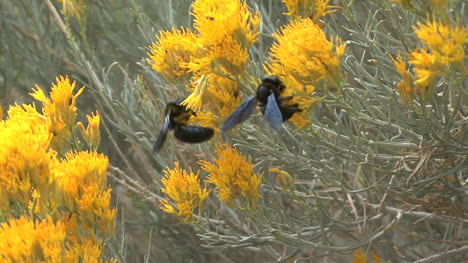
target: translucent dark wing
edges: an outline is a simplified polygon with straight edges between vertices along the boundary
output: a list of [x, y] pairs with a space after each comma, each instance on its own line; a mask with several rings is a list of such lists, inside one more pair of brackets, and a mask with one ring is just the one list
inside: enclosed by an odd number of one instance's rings
[[276, 100], [274, 93], [272, 92], [268, 97], [268, 99], [267, 103], [265, 107], [264, 116], [265, 121], [274, 129], [277, 130], [281, 129], [283, 120], [282, 115]]
[[255, 108], [257, 103], [256, 96], [252, 96], [247, 99], [228, 117], [223, 124], [220, 129], [223, 133], [224, 132], [231, 129], [237, 125], [247, 120], [253, 112]]
[[168, 111], [168, 112], [165, 117], [163, 126], [153, 147], [153, 153], [155, 153], [159, 151], [162, 147], [166, 139], [168, 130], [170, 125], [171, 111]]
[[175, 127], [175, 131], [174, 133], [175, 137], [181, 141], [189, 143], [200, 143], [208, 140], [212, 138], [214, 134], [214, 130], [212, 128], [193, 126], [182, 125], [178, 125]]

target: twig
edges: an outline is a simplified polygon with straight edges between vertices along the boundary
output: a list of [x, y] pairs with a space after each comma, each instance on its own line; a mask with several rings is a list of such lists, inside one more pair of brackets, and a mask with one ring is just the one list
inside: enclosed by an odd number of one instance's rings
[[464, 247], [459, 248], [443, 252], [415, 261], [412, 263], [423, 263], [436, 262], [441, 262], [442, 259], [452, 256], [460, 254], [465, 253], [468, 251], [468, 246], [464, 246]]

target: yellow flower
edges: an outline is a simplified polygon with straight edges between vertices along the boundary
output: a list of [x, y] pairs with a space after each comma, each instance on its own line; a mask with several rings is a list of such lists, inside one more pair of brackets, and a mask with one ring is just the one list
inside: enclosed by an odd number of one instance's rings
[[409, 53], [409, 58], [412, 65], [413, 63], [416, 78], [415, 82], [413, 83], [417, 85], [416, 94], [422, 97], [423, 100], [427, 100], [434, 92], [434, 83], [436, 78], [444, 75], [447, 68], [447, 65], [442, 62], [443, 61], [438, 60], [436, 55], [428, 53], [426, 49], [419, 49]]
[[413, 79], [410, 73], [408, 72], [406, 63], [402, 57], [400, 51], [399, 51], [397, 55], [397, 59], [393, 59], [393, 57], [390, 57], [394, 64], [397, 70], [403, 78], [403, 80], [397, 84], [397, 87], [399, 91], [400, 96], [404, 104], [408, 105], [412, 105], [412, 104], [414, 97], [413, 83]]
[[279, 169], [275, 167], [276, 168], [271, 168], [269, 171], [277, 174], [277, 179], [280, 183], [283, 190], [293, 190], [295, 189], [294, 182], [294, 178], [287, 172]]
[[[367, 257], [366, 256], [365, 252], [362, 248], [358, 250], [357, 249], [354, 253], [354, 256], [353, 263], [368, 263], [369, 261]], [[371, 253], [372, 261], [370, 262], [383, 262], [385, 261], [381, 258], [375, 253]]]
[[90, 148], [92, 150], [96, 150], [99, 146], [101, 138], [100, 135], [100, 131], [99, 127], [100, 123], [100, 116], [98, 112], [97, 111], [95, 115], [93, 112], [91, 116], [87, 115], [88, 123], [89, 123], [87, 128], [85, 129], [83, 124], [80, 122], [77, 123], [77, 127], [79, 128], [82, 135], [84, 139]]
[[368, 263], [368, 261], [365, 255], [365, 253], [363, 249], [360, 249], [354, 252], [354, 256], [353, 263]]
[[48, 219], [43, 221], [35, 220], [31, 220], [24, 217], [17, 218], [19, 219], [12, 218], [7, 222], [0, 224], [0, 259], [4, 262], [65, 262], [64, 255], [66, 251], [65, 244], [66, 235], [63, 223], [59, 221], [54, 224], [53, 220], [49, 217]]
[[113, 221], [116, 211], [115, 209], [110, 209], [110, 189], [107, 188], [107, 172], [108, 160], [106, 156], [95, 152], [79, 152], [77, 153], [70, 153], [66, 154], [66, 158], [62, 160], [57, 160], [51, 168], [53, 172], [61, 191], [57, 195], [55, 200], [59, 201], [71, 212], [78, 214], [82, 224], [87, 221], [87, 224], [97, 224], [102, 233], [113, 232]]
[[[186, 170], [181, 169], [179, 163], [175, 161], [175, 165], [174, 169], [167, 169], [165, 172], [165, 177], [161, 180], [165, 187], [161, 190], [168, 195], [175, 203], [175, 207], [166, 200], [161, 200], [162, 207], [160, 208], [165, 212], [174, 214], [187, 220], [191, 220], [195, 208], [199, 207], [200, 214], [203, 211], [204, 201], [208, 196], [210, 191], [205, 188], [201, 189], [198, 171], [195, 175], [191, 169], [189, 174]], [[174, 210], [177, 208], [178, 211]]]
[[57, 84], [53, 84], [49, 99], [40, 87], [36, 85], [36, 90], [33, 89], [32, 96], [43, 103], [43, 113], [45, 117], [49, 119], [51, 130], [54, 136], [52, 143], [52, 148], [58, 151], [62, 150], [66, 141], [70, 141], [71, 137], [71, 130], [75, 125], [76, 118], [77, 114], [76, 101], [84, 90], [83, 86], [74, 96], [73, 94], [76, 84], [76, 82], [71, 83], [68, 77], [59, 76], [61, 77], [56, 78]]
[[58, 1], [63, 3], [63, 11], [64, 15], [74, 17], [81, 23], [85, 22], [84, 21], [84, 14], [86, 6], [86, 0], [58, 0]]
[[329, 5], [330, 0], [283, 0], [287, 7], [289, 12], [286, 14], [294, 18], [311, 18], [314, 22], [318, 22], [320, 18], [336, 11], [337, 6], [333, 6]]
[[417, 27], [415, 30], [417, 36], [427, 45], [434, 55], [436, 60], [440, 63], [446, 65], [453, 64], [463, 71], [464, 69], [464, 61], [466, 57], [465, 52], [466, 45], [468, 42], [468, 27], [460, 25], [459, 22], [454, 28], [448, 23], [446, 23], [434, 20], [424, 24], [418, 22]]
[[11, 203], [19, 204], [26, 208], [29, 203], [31, 193], [33, 189], [37, 189], [41, 196], [49, 196], [50, 192], [50, 188], [53, 183], [53, 179], [50, 174], [49, 167], [50, 163], [54, 156], [53, 152], [48, 150], [51, 140], [48, 123], [36, 110], [34, 106], [27, 105], [23, 106], [12, 106], [8, 111], [8, 119], [0, 122], [0, 210], [7, 210]]
[[248, 50], [257, 39], [259, 32], [260, 17], [258, 12], [254, 15], [249, 11], [246, 3], [238, 0], [198, 0], [193, 3], [194, 26], [198, 31], [200, 35], [200, 43], [204, 48], [206, 53], [200, 59], [196, 59], [189, 66], [192, 71], [197, 71], [201, 74], [207, 74], [219, 71], [225, 74], [234, 74], [243, 72], [248, 58]]
[[270, 52], [271, 58], [271, 62], [266, 65], [265, 68], [269, 75], [286, 76], [290, 76], [303, 85], [314, 85], [319, 81], [323, 79], [328, 79], [332, 84], [336, 84], [341, 80], [340, 63], [340, 57], [344, 54], [345, 46], [337, 37], [332, 41], [328, 41], [324, 31], [310, 19], [306, 18], [293, 21], [279, 32], [273, 35], [278, 40], [273, 45]]
[[[102, 241], [96, 239], [90, 238], [92, 239], [83, 239], [79, 241], [71, 243], [70, 244], [66, 254], [66, 262], [81, 262], [98, 263], [102, 263], [104, 262], [101, 258], [103, 248]], [[118, 260], [109, 260], [105, 262], [116, 263]]]
[[191, 118], [191, 122], [198, 122], [203, 126], [210, 127], [217, 129], [223, 122], [237, 107], [242, 102], [242, 98], [239, 95], [240, 89], [236, 81], [217, 75], [212, 75], [207, 79], [206, 90], [204, 93], [204, 101], [207, 102], [203, 104], [204, 108], [204, 112], [197, 112], [197, 115]]
[[204, 95], [207, 85], [207, 81], [210, 76], [204, 75], [202, 75], [198, 80], [194, 82], [196, 86], [194, 90], [191, 95], [188, 96], [181, 104], [186, 106], [194, 111], [198, 111], [201, 108], [202, 104], [203, 95]]
[[179, 80], [189, 75], [187, 65], [193, 59], [200, 56], [201, 49], [198, 43], [198, 36], [189, 29], [172, 29], [172, 32], [166, 31], [161, 31], [159, 36], [157, 37], [157, 41], [150, 46], [150, 51], [148, 54], [151, 60], [150, 63], [154, 70], [162, 74], [167, 81], [172, 82]]
[[3, 109], [1, 103], [0, 105], [0, 120], [4, 119], [3, 118]]
[[231, 205], [235, 199], [245, 198], [241, 201], [246, 201], [253, 209], [257, 206], [259, 198], [263, 197], [259, 194], [259, 188], [262, 181], [263, 174], [257, 176], [253, 170], [253, 165], [249, 158], [247, 161], [246, 158], [234, 148], [232, 148], [228, 145], [221, 145], [215, 150], [218, 157], [214, 159], [214, 164], [207, 161], [200, 161], [199, 164], [201, 165], [202, 169], [210, 173], [208, 177], [208, 182], [212, 183], [217, 186], [217, 192], [221, 200], [225, 201], [229, 205]]

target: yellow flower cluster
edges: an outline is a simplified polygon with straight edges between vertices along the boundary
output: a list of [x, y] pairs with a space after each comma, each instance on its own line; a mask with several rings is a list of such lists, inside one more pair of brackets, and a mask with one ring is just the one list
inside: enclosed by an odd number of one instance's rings
[[217, 192], [221, 200], [225, 201], [228, 205], [232, 205], [234, 200], [242, 198], [245, 203], [250, 207], [255, 208], [261, 195], [259, 193], [259, 188], [262, 181], [263, 174], [257, 176], [253, 170], [253, 166], [250, 160], [246, 160], [246, 158], [234, 148], [233, 148], [228, 145], [222, 145], [215, 150], [218, 157], [214, 159], [214, 164], [207, 161], [200, 161], [203, 170], [209, 173], [208, 177], [208, 181], [217, 187], [216, 193]]
[[97, 150], [97, 149], [100, 144], [101, 137], [100, 136], [100, 117], [99, 112], [94, 113], [93, 112], [91, 116], [86, 114], [89, 125], [85, 128], [84, 125], [80, 122], [77, 123], [77, 127], [79, 128], [84, 140], [88, 145], [91, 150]]
[[[246, 158], [234, 148], [227, 145], [222, 145], [217, 148], [216, 153], [218, 157], [214, 159], [214, 163], [203, 160], [199, 162], [203, 170], [209, 173], [206, 182], [214, 184], [220, 199], [224, 201], [229, 205], [234, 205], [234, 200], [239, 200], [249, 208], [255, 209], [261, 196], [259, 192], [259, 188], [262, 181], [263, 174], [257, 176], [253, 170], [252, 162]], [[162, 191], [168, 195], [175, 204], [174, 206], [168, 200], [161, 200], [162, 210], [168, 213], [174, 214], [189, 221], [192, 219], [193, 212], [198, 206], [200, 214], [202, 213], [204, 201], [208, 196], [210, 191], [205, 188], [200, 187], [199, 175], [181, 169], [179, 163], [176, 162], [174, 169], [167, 169], [163, 181], [164, 187]]]
[[277, 41], [273, 45], [270, 52], [271, 60], [265, 65], [265, 69], [269, 75], [273, 75], [280, 76], [287, 88], [283, 96], [294, 95], [293, 99], [289, 103], [297, 103], [303, 111], [299, 114], [295, 114], [291, 119], [294, 124], [300, 128], [307, 124], [310, 111], [316, 100], [312, 96], [316, 85], [323, 80], [327, 80], [328, 86], [338, 86], [341, 81], [340, 60], [345, 51], [345, 45], [337, 38], [328, 40], [321, 26], [317, 25], [310, 18], [301, 18], [293, 21], [282, 29], [279, 33], [273, 34]]
[[23, 217], [17, 218], [13, 218], [7, 223], [0, 224], [0, 256], [1, 262], [13, 263], [28, 262], [72, 262], [70, 261], [65, 261], [65, 240], [67, 235], [64, 223], [59, 221], [55, 223], [50, 217], [42, 221], [36, 221]]
[[194, 26], [197, 32], [186, 29], [172, 29], [172, 31], [162, 31], [155, 42], [150, 47], [149, 58], [153, 69], [162, 74], [168, 82], [180, 82], [189, 81], [187, 88], [191, 93], [183, 103], [197, 112], [204, 105], [204, 111], [191, 121], [201, 122], [208, 127], [218, 127], [222, 122], [241, 102], [240, 93], [240, 88], [237, 77], [244, 73], [249, 56], [248, 51], [257, 39], [259, 32], [260, 17], [258, 13], [253, 14], [249, 11], [246, 3], [238, 0], [198, 0], [193, 3]]
[[200, 43], [207, 53], [200, 58], [196, 58], [191, 65], [192, 70], [205, 74], [217, 72], [221, 75], [226, 74], [235, 74], [242, 73], [246, 62], [248, 58], [248, 51], [250, 47], [257, 39], [259, 32], [259, 28], [260, 18], [258, 12], [255, 16], [249, 11], [246, 3], [238, 0], [196, 0], [193, 5], [194, 25], [200, 35]]
[[452, 26], [446, 22], [432, 20], [425, 24], [418, 22], [415, 32], [425, 45], [425, 48], [410, 51], [408, 55], [409, 61], [413, 66], [414, 76], [408, 72], [406, 64], [399, 53], [396, 60], [392, 59], [397, 70], [402, 75], [403, 80], [397, 84], [402, 100], [405, 104], [411, 105], [415, 96], [419, 96], [424, 102], [434, 94], [435, 83], [436, 79], [449, 73], [450, 69], [466, 74], [465, 59], [466, 59], [465, 48], [468, 41], [468, 28], [459, 24]]
[[[113, 234], [113, 222], [116, 210], [110, 209], [110, 190], [106, 185], [108, 158], [94, 151], [76, 151], [81, 144], [74, 134], [77, 126], [75, 122], [77, 115], [76, 100], [83, 89], [73, 96], [75, 83], [71, 84], [67, 77], [59, 77], [54, 85], [49, 99], [38, 86], [31, 95], [43, 103], [42, 114], [37, 111], [34, 105], [16, 105], [9, 108], [6, 120], [0, 121], [0, 235], [0, 258], [13, 260], [7, 262], [99, 262], [103, 243], [106, 237]], [[90, 123], [83, 136], [97, 147], [99, 142], [99, 115], [88, 117]], [[6, 246], [11, 246], [8, 252], [1, 248]]]
[[286, 5], [289, 12], [285, 14], [290, 16], [294, 19], [299, 18], [311, 18], [315, 23], [319, 22], [319, 19], [331, 13], [335, 12], [337, 7], [329, 5], [330, 0], [282, 0]]
[[[162, 181], [165, 187], [163, 190], [175, 203], [176, 208], [166, 200], [161, 200], [162, 208], [163, 211], [174, 214], [187, 220], [191, 220], [194, 209], [199, 207], [200, 213], [203, 209], [204, 200], [208, 197], [210, 191], [205, 188], [201, 189], [200, 184], [199, 175], [192, 172], [189, 173], [181, 168], [178, 162], [176, 161], [174, 169], [167, 169], [165, 172], [165, 177]], [[178, 208], [178, 212], [174, 209]]]
[[48, 98], [40, 87], [36, 85], [36, 89], [31, 95], [43, 104], [43, 115], [49, 123], [51, 131], [53, 135], [51, 146], [53, 149], [59, 152], [66, 151], [68, 146], [66, 143], [71, 141], [74, 126], [76, 121], [77, 113], [76, 103], [77, 99], [82, 93], [85, 90], [83, 86], [75, 95], [73, 94], [76, 84], [75, 82], [71, 83], [68, 77], [61, 76], [56, 79], [57, 83], [53, 84], [50, 98]]
[[[363, 249], [359, 249], [354, 252], [354, 256], [353, 263], [369, 263], [369, 260], [366, 256], [366, 254], [364, 250]], [[371, 253], [371, 260], [370, 262], [383, 262], [385, 261], [381, 258], [375, 253]]]
[[190, 76], [189, 73], [188, 63], [195, 57], [201, 56], [201, 49], [198, 44], [199, 39], [198, 35], [193, 32], [189, 29], [172, 29], [172, 32], [166, 31], [161, 31], [159, 36], [157, 36], [157, 41], [150, 46], [150, 51], [148, 54], [150, 58], [150, 63], [155, 71], [161, 73], [166, 80], [172, 82], [182, 80]]

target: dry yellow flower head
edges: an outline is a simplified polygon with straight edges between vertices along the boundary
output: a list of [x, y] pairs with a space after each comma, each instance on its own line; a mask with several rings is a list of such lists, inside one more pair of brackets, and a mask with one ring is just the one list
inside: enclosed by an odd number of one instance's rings
[[331, 84], [337, 84], [341, 81], [340, 60], [345, 50], [345, 45], [337, 38], [331, 41], [328, 40], [322, 28], [314, 23], [311, 19], [305, 18], [292, 21], [279, 32], [273, 35], [278, 40], [273, 45], [270, 52], [271, 60], [265, 67], [266, 71], [271, 75], [284, 76], [290, 76], [303, 85], [314, 85], [319, 81], [323, 79], [328, 79]]
[[160, 208], [165, 212], [174, 214], [186, 220], [191, 220], [193, 215], [194, 210], [198, 207], [201, 215], [204, 205], [204, 201], [208, 196], [210, 191], [205, 188], [201, 188], [200, 183], [199, 175], [194, 173], [190, 169], [190, 172], [180, 168], [180, 164], [176, 161], [173, 169], [168, 168], [165, 172], [165, 177], [161, 180], [165, 187], [161, 190], [168, 195], [175, 204], [175, 206], [171, 204], [166, 200], [161, 200], [162, 207]]
[[50, 188], [53, 183], [53, 179], [50, 174], [49, 167], [51, 161], [54, 156], [54, 152], [48, 150], [51, 140], [51, 135], [47, 120], [40, 115], [36, 110], [34, 106], [27, 105], [21, 106], [10, 106], [7, 119], [0, 122], [0, 210], [7, 210], [11, 202], [27, 207], [30, 199], [32, 190], [35, 189], [42, 195], [46, 197], [50, 195]]
[[200, 56], [201, 50], [198, 43], [199, 42], [197, 34], [196, 34], [189, 29], [180, 28], [182, 29], [172, 29], [172, 32], [166, 31], [161, 31], [159, 36], [157, 36], [157, 41], [150, 46], [150, 51], [148, 54], [150, 58], [150, 63], [154, 70], [162, 74], [165, 79], [170, 82], [177, 81], [189, 76], [187, 65], [193, 59]]
[[318, 22], [320, 18], [336, 11], [337, 6], [333, 6], [329, 5], [330, 0], [282, 0], [286, 5], [289, 12], [285, 13], [293, 18], [311, 18], [314, 22]]
[[220, 145], [216, 150], [217, 158], [214, 158], [214, 164], [204, 160], [199, 162], [203, 170], [209, 173], [208, 178], [208, 182], [216, 185], [219, 198], [224, 201], [229, 205], [233, 205], [234, 200], [239, 199], [253, 209], [257, 206], [259, 198], [263, 197], [259, 194], [259, 188], [262, 182], [263, 174], [259, 175], [255, 174], [251, 160], [246, 158], [234, 148], [233, 148], [228, 145]]
[[55, 223], [50, 217], [46, 220], [42, 221], [36, 220], [31, 220], [24, 217], [17, 218], [19, 219], [12, 218], [7, 222], [0, 224], [0, 256], [1, 262], [15, 263], [40, 262], [65, 262], [65, 251], [66, 253], [65, 242], [66, 234], [63, 223], [59, 221]]
[[88, 126], [85, 128], [83, 124], [80, 122], [77, 123], [77, 127], [79, 128], [82, 135], [85, 141], [88, 145], [91, 150], [95, 150], [99, 147], [101, 138], [100, 133], [100, 121], [101, 119], [98, 111], [96, 114], [92, 113], [92, 115], [87, 115], [88, 122]]
[[71, 135], [71, 130], [75, 125], [77, 113], [76, 103], [77, 99], [84, 90], [84, 86], [75, 94], [73, 94], [76, 84], [76, 82], [71, 83], [68, 76], [61, 76], [56, 78], [57, 83], [53, 84], [49, 99], [40, 87], [36, 85], [36, 90], [33, 89], [32, 96], [43, 103], [43, 115], [49, 120], [52, 132], [54, 136], [51, 147], [56, 150], [59, 151], [63, 149], [66, 141], [70, 141]]
[[259, 32], [260, 17], [258, 12], [254, 15], [248, 9], [246, 2], [242, 2], [238, 0], [198, 0], [193, 3], [194, 26], [198, 31], [200, 35], [200, 43], [205, 50], [204, 56], [196, 59], [189, 66], [191, 70], [199, 72], [199, 74], [207, 74], [218, 71], [228, 74], [240, 73], [244, 71], [245, 65], [248, 58], [248, 50], [257, 39]]

